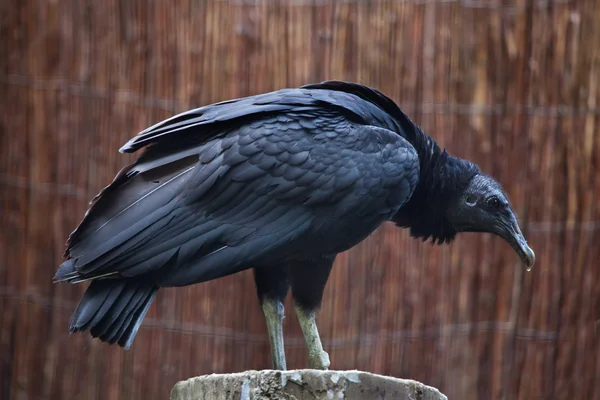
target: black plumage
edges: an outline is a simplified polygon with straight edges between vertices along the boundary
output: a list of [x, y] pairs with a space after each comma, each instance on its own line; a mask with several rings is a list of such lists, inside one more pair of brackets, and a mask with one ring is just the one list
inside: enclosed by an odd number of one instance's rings
[[[509, 241], [528, 265], [533, 263], [533, 252], [526, 246], [502, 188], [492, 179], [481, 173], [475, 164], [447, 154], [388, 98], [374, 89], [352, 83], [330, 81], [213, 104], [180, 114], [140, 132], [120, 149], [123, 153], [145, 149], [137, 161], [121, 170], [111, 184], [98, 193], [81, 223], [68, 239], [65, 262], [60, 266], [54, 280], [73, 282], [92, 281], [71, 320], [70, 332], [90, 330], [93, 337], [129, 348], [159, 287], [191, 285], [253, 268], [259, 299], [281, 305], [290, 287], [298, 308], [312, 314], [320, 305], [323, 291], [336, 255], [356, 245], [386, 220], [411, 229], [411, 235], [441, 243], [451, 241], [459, 231], [484, 231], [499, 234]], [[506, 207], [491, 210], [483, 205], [491, 193]], [[466, 209], [464, 198], [482, 198], [476, 207]], [[502, 220], [504, 228], [492, 228], [493, 220]]]

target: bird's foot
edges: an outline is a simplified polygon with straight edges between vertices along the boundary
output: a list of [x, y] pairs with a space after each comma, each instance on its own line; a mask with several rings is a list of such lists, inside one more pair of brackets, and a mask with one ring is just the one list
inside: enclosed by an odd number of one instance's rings
[[330, 359], [328, 353], [322, 350], [321, 351], [315, 352], [309, 354], [308, 362], [309, 368], [313, 369], [322, 370], [328, 370], [330, 365]]

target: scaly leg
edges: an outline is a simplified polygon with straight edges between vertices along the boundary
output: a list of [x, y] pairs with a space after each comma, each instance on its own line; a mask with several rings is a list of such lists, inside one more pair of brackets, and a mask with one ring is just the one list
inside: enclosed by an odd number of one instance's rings
[[282, 324], [284, 316], [284, 306], [282, 302], [278, 300], [264, 299], [261, 306], [265, 317], [268, 331], [272, 355], [273, 367], [276, 370], [286, 370], [286, 364], [285, 351], [283, 337], [283, 329]]
[[296, 262], [290, 265], [290, 273], [292, 292], [296, 312], [304, 337], [308, 352], [309, 367], [313, 369], [327, 370], [330, 365], [329, 355], [323, 349], [316, 322], [316, 313], [320, 306], [325, 286], [335, 259], [335, 255], [326, 255]]
[[301, 306], [296, 303], [295, 308], [299, 323], [301, 327], [305, 340], [306, 345], [308, 349], [308, 360], [309, 368], [314, 369], [327, 370], [330, 365], [330, 361], [328, 353], [323, 350], [322, 343], [318, 331], [316, 320], [316, 311], [307, 311]]

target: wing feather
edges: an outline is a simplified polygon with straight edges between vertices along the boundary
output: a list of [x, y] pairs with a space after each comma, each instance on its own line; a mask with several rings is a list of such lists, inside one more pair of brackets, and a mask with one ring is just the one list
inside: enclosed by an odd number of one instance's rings
[[[419, 162], [413, 148], [400, 136], [386, 129], [357, 124], [316, 113], [317, 105], [298, 107], [307, 95], [282, 92], [276, 96], [287, 96], [287, 103], [273, 104], [270, 97], [239, 101], [241, 109], [212, 106], [174, 117], [145, 131], [128, 144], [129, 149], [153, 143], [134, 165], [123, 171], [98, 199], [72, 238], [68, 253], [75, 261], [76, 279], [91, 279], [102, 276], [152, 276], [159, 286], [184, 285], [221, 277], [249, 267], [262, 260], [276, 260], [296, 251], [326, 244], [314, 242], [313, 238], [328, 232], [337, 249], [349, 244], [348, 232], [340, 231], [340, 220], [364, 218], [365, 226], [374, 227], [410, 198], [415, 183], [411, 176]], [[184, 149], [172, 134], [198, 129], [199, 125], [235, 119], [251, 113], [258, 114], [292, 109], [294, 113], [271, 116], [236, 126], [231, 126], [210, 138], [190, 140], [194, 147]], [[127, 321], [110, 321], [116, 327], [126, 327]], [[128, 306], [134, 307], [141, 298], [132, 300]], [[173, 142], [160, 142], [168, 136]], [[401, 187], [401, 193], [390, 193]]]

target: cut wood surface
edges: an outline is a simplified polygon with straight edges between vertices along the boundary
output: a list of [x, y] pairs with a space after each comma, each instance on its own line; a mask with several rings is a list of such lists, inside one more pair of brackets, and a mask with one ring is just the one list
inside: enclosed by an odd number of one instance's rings
[[279, 371], [269, 370], [253, 371], [231, 374], [214, 374], [191, 378], [177, 383], [171, 391], [170, 400], [286, 400], [292, 399], [313, 400], [337, 399], [358, 400], [448, 400], [446, 396], [436, 389], [413, 380], [401, 379], [360, 371], [327, 371], [304, 369], [303, 370]]

